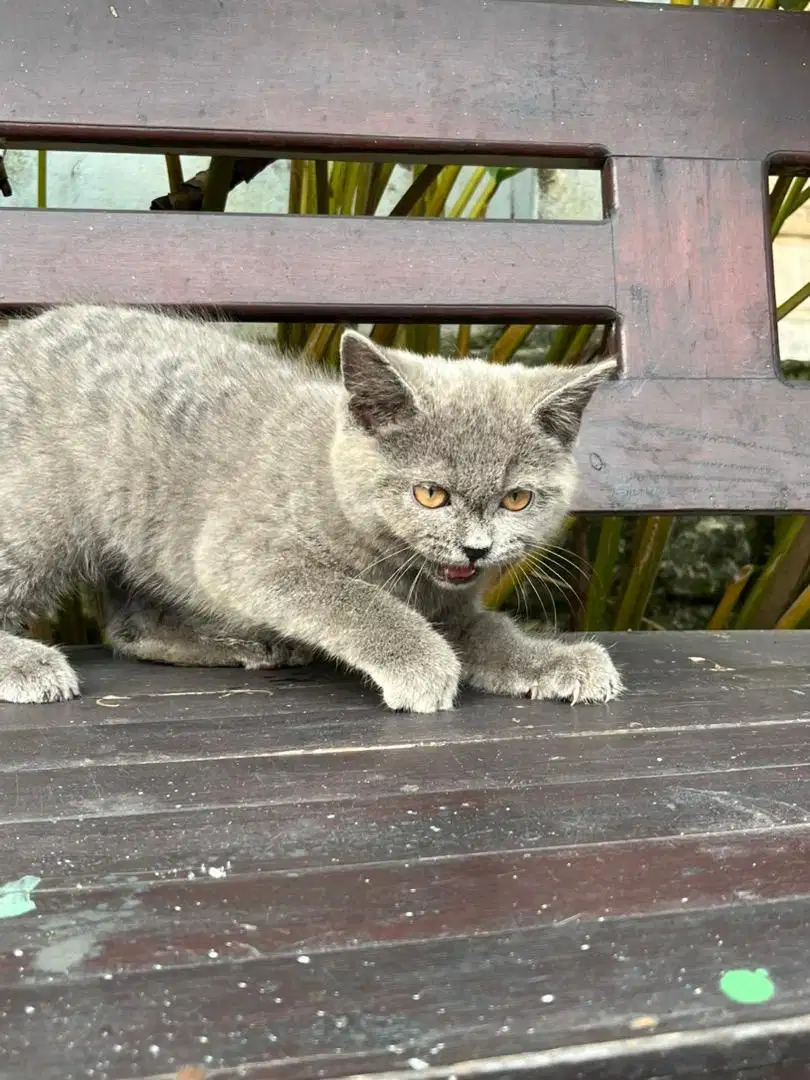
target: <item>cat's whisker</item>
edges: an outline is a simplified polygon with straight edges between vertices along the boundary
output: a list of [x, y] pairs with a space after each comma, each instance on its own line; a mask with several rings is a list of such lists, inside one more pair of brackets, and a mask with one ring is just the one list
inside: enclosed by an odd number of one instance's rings
[[530, 615], [528, 600], [524, 586], [520, 580], [516, 576], [515, 583], [516, 591], [519, 597], [518, 611], [517, 614], [520, 615], [520, 602], [522, 602], [526, 617], [527, 619]]
[[[553, 557], [569, 563], [578, 575], [579, 574], [586, 572], [590, 580], [594, 581], [601, 587], [603, 587], [601, 577], [593, 565], [586, 558], [568, 550], [556, 547], [550, 547], [543, 550], [548, 552]], [[571, 559], [578, 560], [581, 565], [578, 567]], [[568, 556], [572, 558], [565, 558]]]
[[393, 591], [397, 585], [407, 573], [420, 556], [418, 552], [413, 552], [412, 554], [398, 570], [388, 578], [384, 587], [389, 591]]
[[542, 552], [530, 553], [526, 560], [535, 571], [556, 573], [554, 579], [561, 588], [567, 588], [579, 592], [574, 584], [567, 580], [565, 575], [574, 570], [579, 577], [581, 571], [573, 566], [565, 563], [552, 553]]
[[548, 567], [541, 565], [531, 568], [532, 574], [536, 579], [555, 586], [564, 592], [569, 593], [574, 596], [579, 597], [579, 592], [574, 584], [562, 577], [556, 574]]
[[[542, 597], [538, 591], [530, 575], [528, 575], [523, 578], [524, 583], [529, 585], [532, 589], [537, 599], [540, 604], [544, 620], [548, 623], [548, 613], [544, 603]], [[554, 609], [554, 617], [553, 624], [555, 631], [557, 626], [556, 609]], [[527, 615], [529, 614], [527, 604]]]
[[[417, 552], [413, 552], [409, 558], [401, 565], [395, 569], [389, 577], [378, 587], [382, 591], [394, 592], [393, 591], [397, 583], [404, 575], [419, 556]], [[376, 588], [373, 593], [369, 604], [363, 614], [363, 619], [365, 620], [377, 602]]]
[[410, 545], [400, 545], [402, 546], [387, 551], [381, 555], [375, 560], [366, 566], [358, 572], [358, 577], [362, 578], [365, 573], [384, 562], [400, 555], [409, 550]]
[[583, 599], [575, 586], [570, 582], [549, 572], [547, 567], [538, 560], [534, 562], [530, 562], [531, 572], [529, 576], [543, 584], [553, 604], [553, 594], [549, 586], [553, 585], [570, 598], [576, 610], [583, 611], [584, 607]]
[[426, 568], [428, 564], [426, 559], [422, 558], [421, 564], [416, 574], [412, 583], [405, 602], [406, 606], [410, 606], [411, 598], [417, 586], [421, 576]]

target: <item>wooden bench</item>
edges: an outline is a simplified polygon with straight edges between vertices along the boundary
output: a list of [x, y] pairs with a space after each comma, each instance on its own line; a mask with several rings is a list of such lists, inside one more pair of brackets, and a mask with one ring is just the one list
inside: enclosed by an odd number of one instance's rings
[[[388, 714], [354, 681], [321, 671], [264, 676], [122, 664], [92, 649], [81, 658], [86, 694], [67, 706], [0, 708], [0, 1077], [59, 1080], [173, 1077], [186, 1065], [212, 1076], [311, 1080], [349, 1075], [501, 1078], [806, 1077], [810, 1047], [810, 639], [796, 634], [631, 634], [614, 641], [631, 691], [605, 709], [466, 697], [458, 712], [417, 719]], [[499, 0], [273, 0], [115, 0], [115, 4], [0, 1], [0, 135], [7, 146], [283, 156], [577, 163], [603, 169], [606, 219], [594, 223], [470, 222], [0, 210], [0, 308], [6, 312], [78, 298], [211, 308], [242, 318], [615, 322], [623, 374], [595, 397], [583, 429], [580, 510], [599, 513], [810, 510], [807, 389], [778, 379], [766, 207], [766, 168], [810, 167], [810, 20], [789, 13]]]

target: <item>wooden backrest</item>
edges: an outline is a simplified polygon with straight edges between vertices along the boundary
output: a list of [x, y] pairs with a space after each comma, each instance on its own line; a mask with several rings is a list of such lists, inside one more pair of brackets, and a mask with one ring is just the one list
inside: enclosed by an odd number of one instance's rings
[[588, 413], [580, 448], [584, 477], [578, 508], [589, 511], [810, 510], [810, 433], [807, 389], [778, 379], [769, 231], [766, 226], [767, 169], [810, 166], [810, 22], [804, 14], [608, 3], [598, 5], [511, 0], [272, 0], [116, 0], [112, 3], [0, 0], [0, 137], [8, 147], [127, 149], [313, 157], [586, 163], [603, 169], [607, 218], [598, 222], [475, 222], [340, 218], [0, 210], [0, 310], [78, 299], [210, 307], [253, 318], [466, 320], [617, 322], [622, 378], [599, 391]]

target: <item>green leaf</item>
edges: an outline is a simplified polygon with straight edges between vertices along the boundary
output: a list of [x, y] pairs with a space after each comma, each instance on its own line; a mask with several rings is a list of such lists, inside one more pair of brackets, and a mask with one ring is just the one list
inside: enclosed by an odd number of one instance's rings
[[490, 166], [486, 170], [494, 180], [499, 185], [521, 172], [527, 167], [506, 167]]

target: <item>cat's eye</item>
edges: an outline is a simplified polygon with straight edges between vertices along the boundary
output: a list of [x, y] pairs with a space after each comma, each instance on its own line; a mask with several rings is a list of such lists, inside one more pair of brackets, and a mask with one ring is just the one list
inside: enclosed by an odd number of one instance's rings
[[525, 489], [513, 489], [506, 494], [502, 499], [500, 505], [505, 509], [512, 512], [517, 512], [526, 509], [532, 501], [533, 497], [533, 493]]
[[417, 502], [422, 506], [429, 509], [437, 509], [444, 506], [450, 502], [450, 494], [444, 489], [435, 485], [426, 485], [418, 484], [413, 487], [413, 495]]

